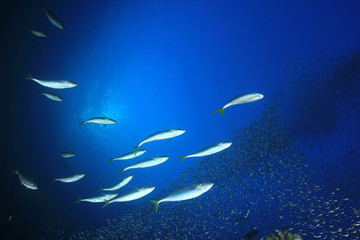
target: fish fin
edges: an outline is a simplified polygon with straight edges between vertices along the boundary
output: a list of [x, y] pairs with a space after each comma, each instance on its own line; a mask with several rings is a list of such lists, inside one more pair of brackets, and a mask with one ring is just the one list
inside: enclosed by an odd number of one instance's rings
[[33, 80], [32, 76], [29, 72], [29, 77], [25, 77], [25, 79], [29, 80]]
[[158, 209], [159, 201], [153, 200], [150, 201], [155, 205], [155, 210], [157, 215]]
[[54, 176], [54, 180], [50, 183], [53, 183], [57, 180]]
[[113, 161], [115, 159], [110, 157], [110, 160], [107, 162], [109, 163]]
[[137, 146], [133, 149], [135, 149], [135, 154], [138, 152], [139, 146]]
[[102, 208], [104, 208], [111, 203], [109, 202], [111, 201], [105, 200], [106, 203], [105, 204]]
[[127, 206], [129, 205], [124, 202], [119, 202], [126, 207], [129, 207]]
[[77, 203], [78, 203], [82, 201], [82, 200], [79, 196], [78, 201], [74, 202]]
[[103, 124], [103, 128], [107, 127], [106, 126], [106, 124]]
[[100, 185], [99, 191], [98, 189], [99, 192], [103, 191], [103, 189]]
[[82, 121], [78, 126], [80, 127], [81, 126], [86, 123], [84, 122], [86, 121]]
[[102, 115], [105, 119], [106, 117], [103, 112]]
[[224, 108], [221, 108], [212, 112], [213, 113], [220, 112], [224, 117]]
[[120, 178], [121, 176], [125, 170], [123, 169], [121, 170], [120, 171]]
[[177, 156], [182, 159], [179, 161], [182, 162], [185, 160], [186, 156]]
[[13, 174], [19, 174], [19, 172], [17, 168], [15, 171], [12, 171]]

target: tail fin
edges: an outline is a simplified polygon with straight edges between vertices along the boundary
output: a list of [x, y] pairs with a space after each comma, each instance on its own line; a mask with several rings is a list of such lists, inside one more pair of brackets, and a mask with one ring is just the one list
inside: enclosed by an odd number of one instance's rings
[[29, 77], [25, 77], [25, 79], [29, 80], [33, 80], [32, 76], [29, 72]]
[[159, 201], [153, 200], [150, 201], [155, 205], [155, 210], [157, 215], [158, 209]]
[[110, 201], [106, 200], [105, 199], [106, 204], [101, 208], [105, 208], [106, 206], [110, 204]]
[[82, 201], [82, 200], [79, 196], [78, 201], [74, 202], [77, 203], [78, 203]]
[[221, 108], [212, 112], [213, 113], [220, 112], [224, 117], [224, 108]]
[[85, 121], [83, 121], [77, 126], [79, 127], [83, 125], [84, 123], [85, 125]]
[[19, 174], [19, 172], [17, 168], [15, 171], [12, 171], [13, 174]]
[[54, 180], [50, 183], [53, 183], [57, 180], [54, 176]]
[[103, 189], [100, 185], [100, 189], [98, 190], [99, 192], [104, 190]]
[[113, 161], [115, 159], [110, 157], [110, 160], [107, 162], [109, 163]]
[[137, 154], [139, 147], [140, 146], [137, 146], [133, 149], [135, 149], [135, 154]]
[[186, 156], [177, 156], [182, 159], [179, 161], [182, 162], [185, 160]]
[[120, 169], [120, 178], [121, 176], [125, 170], [126, 169], [122, 169], [121, 171]]

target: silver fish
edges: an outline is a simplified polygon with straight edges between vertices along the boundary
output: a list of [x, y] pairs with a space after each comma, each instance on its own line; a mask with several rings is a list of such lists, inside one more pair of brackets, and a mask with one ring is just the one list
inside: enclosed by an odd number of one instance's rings
[[60, 29], [64, 30], [64, 26], [63, 24], [57, 17], [57, 16], [50, 11], [43, 5], [42, 6], [42, 7], [44, 10], [48, 18], [52, 24]]
[[109, 204], [115, 202], [123, 202], [132, 201], [143, 197], [151, 193], [155, 188], [156, 187], [149, 186], [136, 190], [135, 190], [123, 195], [110, 201], [106, 201], [106, 203], [103, 207], [103, 208], [107, 206]]
[[17, 174], [22, 185], [29, 189], [36, 190], [38, 189], [38, 187], [35, 183], [31, 181], [27, 178], [21, 175], [18, 170], [17, 170], [12, 173]]
[[55, 182], [56, 181], [65, 182], [63, 183], [68, 183], [75, 182], [79, 180], [85, 176], [85, 174], [76, 174], [74, 175], [62, 178], [54, 178], [54, 179], [51, 183]]
[[181, 158], [181, 162], [184, 161], [185, 158], [196, 157], [201, 157], [206, 156], [217, 153], [218, 152], [222, 151], [230, 147], [232, 143], [230, 142], [221, 142], [216, 144], [215, 144], [205, 148], [193, 154], [186, 156], [178, 156]]
[[198, 197], [208, 191], [213, 185], [213, 183], [200, 183], [202, 184], [198, 184], [183, 188], [173, 193], [162, 199], [157, 201], [155, 200], [151, 200], [151, 201], [155, 206], [156, 210], [156, 214], [158, 210], [158, 206], [161, 202], [165, 202], [182, 201], [192, 199]]
[[116, 160], [127, 160], [135, 158], [142, 155], [147, 151], [145, 150], [138, 150], [140, 151], [136, 151], [128, 153], [116, 158], [110, 158], [110, 159], [109, 163]]
[[142, 145], [148, 142], [160, 140], [169, 139], [179, 136], [185, 133], [186, 131], [187, 130], [179, 129], [168, 129], [170, 130], [166, 130], [155, 133], [149, 136], [140, 143], [139, 144], [139, 145], [135, 147], [135, 150], [138, 151], [138, 148]]
[[145, 168], [155, 166], [160, 164], [168, 160], [170, 158], [167, 156], [163, 156], [161, 157], [157, 157], [140, 161], [131, 165], [130, 166], [125, 168], [126, 169], [121, 170], [121, 174], [125, 171], [129, 170], [130, 169]]
[[70, 158], [75, 156], [75, 153], [73, 152], [64, 152], [59, 154], [61, 155], [61, 156], [65, 158]]
[[81, 198], [77, 199], [79, 200], [75, 202], [77, 203], [82, 202], [87, 202], [96, 203], [109, 201], [114, 198], [119, 194], [116, 193], [109, 193], [111, 194], [107, 194], [96, 197], [83, 199]]
[[29, 74], [29, 77], [24, 78], [27, 79], [32, 80], [34, 81], [45, 87], [56, 89], [63, 89], [72, 88], [78, 86], [78, 84], [74, 82], [66, 80], [40, 80], [33, 78], [31, 74]]
[[99, 191], [114, 191], [119, 189], [127, 184], [132, 180], [133, 176], [134, 175], [131, 175], [125, 178], [124, 179], [114, 186], [110, 188], [104, 188], [100, 187]]
[[35, 29], [28, 29], [28, 31], [35, 35], [35, 36], [42, 37], [42, 38], [47, 37], [47, 34], [45, 32]]
[[107, 125], [114, 124], [118, 123], [114, 120], [106, 117], [105, 116], [104, 114], [103, 117], [97, 117], [84, 121], [82, 121], [79, 125], [79, 127], [83, 125], [83, 124], [90, 123], [99, 124], [104, 125], [104, 127]]
[[232, 99], [226, 104], [221, 108], [211, 113], [213, 113], [220, 112], [224, 117], [224, 112], [225, 108], [235, 105], [240, 104], [248, 103], [260, 100], [264, 97], [262, 94], [256, 93], [247, 93], [235, 97]]
[[63, 100], [60, 96], [50, 93], [39, 93], [54, 101], [63, 101]]

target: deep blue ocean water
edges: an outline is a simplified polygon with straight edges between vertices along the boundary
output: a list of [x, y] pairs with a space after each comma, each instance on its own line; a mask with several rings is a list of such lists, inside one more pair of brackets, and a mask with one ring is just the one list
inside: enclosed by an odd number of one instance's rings
[[[257, 239], [281, 229], [300, 234], [305, 239], [360, 239], [359, 190], [360, 76], [360, 3], [356, 1], [150, 1], [16, 1], [0, 2], [1, 50], [1, 88], [2, 120], [1, 129], [2, 193], [1, 216], [5, 239]], [[121, 194], [146, 186], [156, 186], [151, 195], [126, 204], [114, 203], [102, 209], [102, 203], [74, 203], [79, 198], [96, 197], [100, 186], [109, 187], [131, 173], [134, 179], [117, 193]], [[214, 182], [214, 187], [199, 198], [178, 203], [161, 203], [157, 215], [150, 199], [160, 199], [177, 189], [201, 182]], [[169, 141], [165, 140], [145, 144], [146, 154], [136, 159], [108, 163], [109, 159], [133, 151], [135, 146], [152, 133], [172, 128], [186, 129], [186, 133]], [[182, 164], [177, 156], [190, 154], [219, 141], [232, 141], [233, 145], [227, 150], [207, 158], [188, 158]], [[247, 92], [257, 92], [265, 95], [261, 101], [226, 108], [225, 116], [211, 113], [236, 96]], [[26, 79], [29, 74], [38, 79], [66, 79], [80, 84], [73, 89], [53, 90]], [[163, 155], [171, 157], [168, 161], [152, 168], [131, 170], [120, 177], [120, 170], [137, 161]], [[117, 124], [105, 126], [87, 124], [77, 127], [83, 120], [104, 116], [117, 120]], [[17, 169], [40, 187], [37, 191], [26, 189], [12, 172]], [[64, 177], [76, 173], [85, 173], [86, 177], [74, 183], [50, 183], [54, 177]], [[66, 28], [61, 30], [52, 25], [41, 7], [42, 3], [59, 18]], [[55, 102], [44, 97], [40, 92], [50, 92], [61, 96], [65, 101]], [[49, 35], [41, 39], [29, 32], [28, 28], [40, 29]], [[71, 151], [76, 153], [76, 157], [64, 159], [58, 153]], [[255, 237], [245, 235], [255, 229]]]

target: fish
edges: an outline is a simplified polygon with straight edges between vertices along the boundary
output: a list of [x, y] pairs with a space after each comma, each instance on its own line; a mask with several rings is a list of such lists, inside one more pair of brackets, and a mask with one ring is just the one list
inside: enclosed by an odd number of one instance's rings
[[65, 158], [70, 158], [75, 156], [75, 153], [73, 152], [64, 152], [59, 154], [61, 155], [61, 156]]
[[43, 8], [48, 18], [53, 25], [60, 29], [64, 30], [65, 27], [64, 27], [63, 23], [59, 20], [57, 16], [50, 11], [43, 5], [40, 7]]
[[74, 82], [66, 80], [41, 80], [33, 78], [31, 74], [28, 75], [30, 76], [25, 78], [25, 79], [32, 80], [36, 82], [45, 87], [46, 87], [54, 89], [65, 89], [72, 88], [78, 86], [78, 84]]
[[243, 238], [244, 239], [252, 239], [261, 231], [257, 229], [254, 229], [252, 230], [246, 234], [245, 235]]
[[200, 183], [202, 184], [197, 184], [184, 188], [178, 190], [164, 198], [160, 200], [151, 200], [151, 201], [155, 206], [155, 210], [157, 214], [158, 211], [158, 206], [161, 202], [165, 202], [182, 201], [192, 199], [198, 197], [206, 192], [211, 189], [214, 184], [212, 183]]
[[81, 173], [79, 174], [77, 174], [62, 178], [54, 178], [54, 179], [51, 183], [55, 182], [56, 181], [65, 182], [63, 183], [68, 183], [75, 182], [81, 179], [86, 175]]
[[47, 37], [47, 34], [45, 32], [35, 29], [28, 29], [28, 31], [35, 35], [35, 36], [42, 37], [42, 38]]
[[82, 121], [79, 125], [79, 127], [83, 125], [83, 124], [90, 123], [99, 124], [104, 125], [104, 127], [107, 125], [115, 124], [118, 123], [114, 120], [106, 117], [105, 116], [103, 113], [103, 117], [97, 117], [84, 121]]
[[244, 217], [240, 217], [233, 222], [236, 223], [240, 223], [241, 222], [250, 220], [250, 217], [246, 216]]
[[18, 175], [20, 181], [22, 185], [29, 189], [33, 190], [37, 190], [38, 188], [38, 186], [32, 181], [20, 174], [18, 170], [15, 170], [13, 173]]
[[160, 164], [163, 163], [169, 159], [169, 157], [167, 156], [160, 156], [162, 157], [157, 157], [140, 161], [129, 166], [124, 169], [120, 170], [121, 174], [125, 171], [132, 169], [143, 168], [152, 167]]
[[184, 158], [197, 157], [201, 157], [211, 155], [224, 150], [230, 147], [232, 143], [230, 142], [221, 142], [207, 147], [193, 154], [186, 156], [180, 156], [178, 157], [182, 159], [181, 160], [180, 162], [182, 162], [186, 159]]
[[108, 193], [110, 194], [106, 194], [99, 196], [96, 197], [83, 199], [79, 197], [77, 202], [76, 200], [75, 204], [76, 203], [83, 202], [87, 202], [96, 203], [109, 201], [114, 198], [119, 194], [115, 193]]
[[139, 147], [148, 142], [156, 141], [159, 140], [170, 139], [181, 135], [185, 133], [186, 131], [187, 130], [179, 129], [171, 129], [167, 130], [161, 131], [155, 133], [151, 135], [146, 138], [135, 147], [136, 152], [137, 152]]
[[119, 189], [127, 184], [132, 180], [133, 176], [134, 175], [131, 175], [125, 178], [124, 179], [114, 186], [110, 188], [104, 188], [100, 187], [99, 191], [114, 191]]
[[40, 94], [45, 96], [50, 99], [54, 101], [63, 101], [63, 100], [60, 96], [50, 93], [40, 93]]
[[135, 200], [143, 197], [151, 193], [155, 188], [156, 187], [150, 186], [146, 186], [148, 187], [143, 187], [143, 188], [132, 191], [121, 196], [110, 201], [105, 201], [106, 203], [103, 207], [103, 208], [110, 204], [110, 203], [117, 202], [126, 202]]
[[116, 160], [127, 160], [135, 158], [142, 155], [147, 151], [145, 150], [139, 150], [137, 151], [136, 151], [128, 153], [116, 158], [111, 158], [110, 156], [110, 161], [107, 163], [109, 163]]
[[242, 94], [233, 98], [221, 108], [216, 110], [211, 113], [213, 113], [220, 112], [224, 117], [224, 110], [228, 107], [235, 105], [241, 104], [248, 103], [260, 100], [264, 97], [264, 95], [257, 93], [245, 93], [247, 94]]

